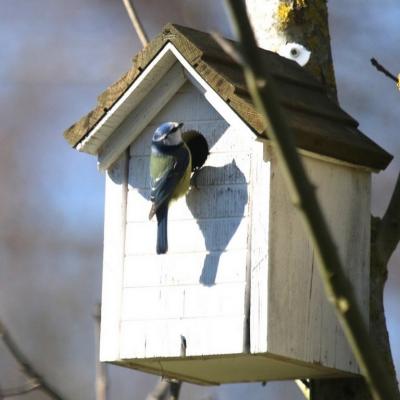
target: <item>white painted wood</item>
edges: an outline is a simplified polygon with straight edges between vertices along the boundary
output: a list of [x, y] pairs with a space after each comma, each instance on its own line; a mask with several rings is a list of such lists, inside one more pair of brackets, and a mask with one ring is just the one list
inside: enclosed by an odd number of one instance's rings
[[[217, 185], [242, 184], [249, 183], [250, 163], [250, 153], [211, 153], [203, 167], [198, 173], [196, 179], [196, 185], [200, 188], [207, 186]], [[151, 185], [149, 171], [149, 156], [133, 156], [130, 161], [129, 168], [129, 189], [150, 189]]]
[[[98, 166], [101, 171], [106, 170], [118, 157], [136, 138], [146, 126], [158, 113], [184, 83], [186, 79], [182, 68], [178, 62], [159, 80], [157, 84], [140, 104], [127, 116], [123, 120], [119, 126], [112, 127], [114, 131], [112, 136], [103, 144], [99, 152], [98, 159]], [[124, 108], [126, 102], [114, 112], [125, 115], [126, 111], [119, 111]]]
[[119, 358], [119, 335], [123, 281], [123, 271], [126, 216], [127, 186], [128, 156], [124, 153], [120, 158], [110, 169], [106, 175], [106, 180], [104, 236], [103, 273], [101, 318], [100, 357], [100, 361], [112, 361]]
[[[133, 89], [128, 99], [113, 111], [113, 117], [91, 138], [93, 145], [100, 146], [108, 129], [115, 132], [99, 155], [104, 167], [115, 157], [129, 147], [128, 189], [108, 193], [106, 220], [107, 227], [103, 297], [105, 313], [103, 359], [109, 361], [127, 359], [164, 374], [163, 364], [185, 376], [185, 367], [178, 369], [169, 357], [181, 358], [181, 334], [185, 337], [188, 346], [185, 354], [194, 358], [185, 361], [191, 368], [192, 380], [226, 382], [274, 377], [278, 379], [306, 377], [331, 376], [339, 373], [335, 368], [353, 372], [358, 371], [333, 312], [325, 298], [314, 262], [313, 252], [298, 215], [289, 201], [283, 181], [275, 160], [272, 146], [254, 141], [251, 131], [243, 122], [169, 43], [162, 53], [171, 60], [178, 60], [169, 73], [180, 75], [173, 80], [174, 89], [162, 88], [169, 74], [160, 80], [154, 76], [154, 87], [146, 94], [146, 86], [136, 89], [142, 98], [136, 102]], [[308, 154], [303, 154], [306, 166], [317, 189], [324, 211], [338, 241], [338, 246], [366, 317], [368, 313], [369, 174], [359, 169], [314, 158]], [[210, 144], [210, 155], [197, 180], [198, 189], [192, 187], [187, 196], [170, 205], [168, 234], [170, 248], [166, 255], [155, 255], [156, 221], [148, 221], [150, 184], [148, 170], [151, 136], [160, 123], [168, 120], [185, 122], [185, 129], [200, 130]], [[251, 369], [251, 373], [229, 371], [229, 363], [224, 364], [224, 371], [213, 370], [214, 375], [206, 374], [207, 367], [230, 353], [241, 359], [240, 367]], [[206, 367], [193, 364], [196, 360], [204, 360]], [[146, 112], [155, 105], [153, 116]], [[342, 203], [337, 201], [337, 193], [341, 194]], [[120, 215], [111, 220], [112, 212]]]
[[269, 233], [270, 188], [271, 163], [270, 163], [268, 147], [259, 142], [254, 142], [253, 146], [252, 157], [251, 194], [252, 198], [251, 217], [252, 224], [251, 239], [251, 272], [250, 279], [251, 293], [250, 302], [251, 306], [250, 319], [250, 351], [253, 353], [263, 353], [267, 351], [268, 311], [268, 300], [270, 294], [268, 290]]
[[[122, 331], [121, 354], [130, 354], [130, 357], [180, 356], [180, 334], [184, 334], [190, 346], [185, 354], [202, 355], [224, 354], [228, 352], [242, 353], [245, 349], [246, 314], [245, 303], [247, 283], [247, 265], [249, 224], [248, 195], [250, 178], [252, 138], [248, 131], [236, 126], [232, 127], [212, 108], [202, 94], [190, 84], [186, 83], [143, 131], [130, 147], [129, 187], [126, 236]], [[198, 129], [206, 138], [210, 147], [210, 156], [196, 180], [197, 188], [192, 188], [186, 197], [171, 204], [169, 214], [169, 226], [168, 230], [169, 248], [167, 255], [155, 255], [156, 221], [148, 221], [150, 184], [148, 168], [151, 137], [158, 124], [167, 120], [184, 120], [185, 129]], [[130, 343], [128, 338], [131, 331], [135, 331], [134, 343]], [[153, 331], [163, 333], [163, 339], [158, 337]]]
[[[114, 130], [135, 107], [145, 98], [158, 82], [171, 67], [176, 62], [176, 58], [168, 48], [164, 48], [154, 59], [133, 83], [129, 88], [87, 135], [77, 146], [77, 150], [91, 154], [96, 154], [103, 143], [113, 134]], [[124, 113], [119, 109], [122, 107], [124, 108]]]
[[244, 316], [244, 311], [243, 300], [245, 288], [245, 282], [233, 283], [223, 283], [211, 286], [198, 285], [198, 281], [196, 285], [177, 285], [158, 287], [125, 288], [123, 292], [122, 311], [122, 320], [148, 320], [184, 318], [230, 317], [239, 315]]
[[161, 360], [165, 357], [180, 357], [181, 341], [181, 335], [185, 337], [187, 342], [186, 353], [188, 357], [193, 356], [229, 354], [233, 354], [242, 353], [243, 349], [242, 336], [235, 333], [242, 330], [244, 322], [244, 316], [238, 317], [225, 317], [185, 319], [124, 321], [121, 325], [121, 358], [144, 358], [157, 357]]
[[[169, 254], [178, 253], [182, 253], [211, 252], [229, 250], [238, 250], [246, 248], [247, 230], [248, 218], [219, 218], [217, 219], [212, 219], [173, 221], [169, 223], [168, 237], [169, 249]], [[149, 222], [128, 223], [126, 233], [126, 255], [142, 254], [144, 255], [155, 254], [156, 233], [157, 225], [156, 220]], [[179, 206], [177, 201], [176, 206]]]
[[[189, 200], [184, 199], [172, 203], [169, 208], [168, 221], [201, 219], [242, 217], [248, 215], [247, 199], [248, 195], [247, 184], [232, 184], [230, 185], [200, 186], [191, 188], [187, 195]], [[139, 190], [131, 189], [128, 195], [128, 214], [127, 218], [128, 222], [146, 222], [151, 207], [149, 202], [150, 190]], [[192, 200], [196, 198], [195, 202]]]
[[[157, 255], [140, 256], [129, 256], [125, 259], [124, 282], [124, 287], [140, 287], [190, 285], [200, 285], [208, 282], [221, 283], [233, 283], [244, 282], [246, 279], [246, 272], [243, 266], [246, 262], [246, 250], [240, 250], [236, 251], [208, 253], [199, 253], [194, 256], [191, 253], [171, 254], [167, 257], [161, 257]], [[219, 266], [215, 270], [212, 268], [204, 269], [204, 263], [206, 255], [210, 260], [210, 266]]]
[[[108, 139], [113, 135], [115, 130], [126, 118], [130, 113], [135, 112], [140, 115], [136, 108], [141, 106], [146, 97], [153, 95], [160, 80], [166, 81], [166, 75], [176, 59], [185, 68], [185, 76], [197, 87], [212, 106], [208, 111], [208, 115], [211, 109], [215, 115], [215, 111], [222, 116], [221, 120], [225, 120], [230, 124], [245, 132], [252, 132], [249, 128], [233, 110], [229, 107], [184, 58], [172, 44], [168, 43], [149, 65], [133, 83], [130, 87], [112, 107], [81, 142], [77, 145], [77, 149], [92, 154], [97, 154]], [[101, 161], [104, 156], [100, 156], [100, 170], [105, 170], [112, 162]], [[204, 120], [210, 120], [210, 114]], [[150, 108], [155, 110], [156, 105]], [[157, 114], [160, 109], [159, 108], [153, 117]], [[141, 131], [147, 124], [140, 128]], [[195, 106], [191, 108], [195, 111]], [[141, 111], [147, 112], [147, 109]]]
[[[274, 158], [272, 162], [270, 225], [270, 262], [268, 282], [269, 297], [268, 312], [268, 350], [276, 354], [353, 372], [358, 372], [357, 366], [344, 338], [331, 306], [327, 302], [315, 263], [313, 251], [298, 212], [291, 204], [279, 169]], [[366, 319], [368, 315], [368, 282], [370, 214], [370, 176], [367, 172], [304, 157], [305, 166], [314, 185], [325, 216], [331, 229], [344, 265], [346, 274], [354, 285], [355, 294]]]
[[[241, 152], [246, 153], [251, 152], [251, 140], [249, 141], [240, 129], [236, 129], [234, 126], [230, 126], [223, 120], [197, 121], [194, 119], [185, 119], [185, 113], [167, 113], [164, 117], [164, 121], [169, 120], [179, 119], [185, 123], [183, 130], [196, 130], [200, 132], [206, 132], [211, 153], [219, 153], [236, 154]], [[153, 121], [145, 129], [137, 139], [134, 146], [131, 146], [131, 156], [144, 156], [150, 154], [151, 140], [153, 133], [159, 124]], [[186, 83], [183, 87], [192, 86]], [[193, 93], [193, 96], [199, 96], [199, 94]], [[250, 138], [252, 137], [250, 132]]]

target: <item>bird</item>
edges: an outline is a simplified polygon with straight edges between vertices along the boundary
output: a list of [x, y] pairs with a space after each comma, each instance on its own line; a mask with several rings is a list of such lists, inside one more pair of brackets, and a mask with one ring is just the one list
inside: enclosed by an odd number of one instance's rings
[[165, 254], [168, 249], [167, 224], [168, 218], [168, 209], [171, 201], [179, 198], [185, 195], [189, 189], [192, 169], [191, 156], [190, 150], [182, 138], [182, 122], [164, 122], [155, 131], [152, 138], [151, 148], [150, 163], [151, 190], [150, 197], [152, 204], [149, 214], [150, 221], [156, 214], [157, 224], [157, 235], [156, 254]]

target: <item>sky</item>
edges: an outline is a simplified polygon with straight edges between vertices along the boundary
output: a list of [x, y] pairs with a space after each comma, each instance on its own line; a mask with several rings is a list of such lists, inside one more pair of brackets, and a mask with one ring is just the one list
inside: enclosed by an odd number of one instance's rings
[[[71, 150], [61, 133], [94, 106], [98, 95], [130, 67], [132, 58], [140, 46], [120, 0], [1, 0], [0, 13], [0, 199], [0, 317], [7, 325], [20, 346], [40, 371], [68, 398], [94, 399], [95, 324], [92, 316], [96, 303], [100, 300], [104, 194], [104, 177], [97, 171], [95, 158]], [[389, 168], [373, 177], [372, 212], [381, 216], [389, 199], [400, 165], [400, 137], [398, 133], [400, 110], [400, 94], [393, 83], [370, 66], [369, 59], [375, 57], [396, 75], [400, 70], [398, 49], [400, 6], [396, 0], [337, 1], [329, 3], [332, 48], [340, 102], [343, 108], [359, 121], [361, 130], [395, 156]], [[222, 0], [171, 0], [165, 8], [165, 2], [154, 0], [135, 1], [149, 37], [155, 36], [166, 22], [174, 22], [204, 30], [216, 30], [229, 37], [231, 33]], [[271, 383], [266, 385], [227, 385], [211, 389], [184, 384], [181, 399], [239, 399], [250, 393], [252, 399], [302, 399], [293, 383]], [[142, 400], [157, 380], [151, 376], [117, 367], [110, 367], [111, 398]], [[399, 251], [392, 257], [385, 297], [387, 315], [397, 370], [400, 371], [400, 319], [398, 310], [400, 286]], [[8, 387], [20, 384], [23, 380], [12, 360], [0, 344], [0, 387]], [[40, 393], [32, 393], [24, 399], [45, 399]]]

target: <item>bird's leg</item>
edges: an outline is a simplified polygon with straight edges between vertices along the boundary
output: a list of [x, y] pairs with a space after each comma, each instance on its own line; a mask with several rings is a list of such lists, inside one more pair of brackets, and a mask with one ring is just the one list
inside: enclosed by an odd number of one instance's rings
[[198, 177], [200, 174], [202, 169], [200, 168], [201, 169], [197, 169], [194, 171], [190, 180], [190, 186], [195, 188], [196, 190], [200, 189], [198, 187]]

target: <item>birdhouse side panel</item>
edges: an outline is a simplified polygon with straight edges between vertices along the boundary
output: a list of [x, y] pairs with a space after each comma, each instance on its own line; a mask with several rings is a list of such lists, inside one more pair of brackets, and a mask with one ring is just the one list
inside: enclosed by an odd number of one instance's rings
[[124, 253], [125, 242], [126, 222], [127, 192], [128, 170], [128, 155], [125, 151], [106, 173], [105, 186], [105, 207], [104, 230], [103, 272], [102, 287], [101, 325], [100, 346], [100, 361], [114, 361], [119, 359], [119, 340], [123, 277]]
[[[121, 319], [121, 358], [177, 357], [182, 354], [182, 338], [186, 343], [186, 355], [204, 355], [242, 353], [245, 346], [247, 331], [246, 324], [247, 266], [249, 216], [248, 197], [251, 163], [251, 138], [248, 134], [232, 127], [214, 110], [199, 91], [187, 83], [164, 108], [131, 146], [130, 151], [124, 272]], [[184, 130], [196, 129], [205, 136], [210, 148], [210, 155], [187, 195], [170, 205], [168, 217], [168, 254], [158, 256], [155, 251], [157, 229], [155, 220], [149, 221], [148, 216], [151, 205], [149, 198], [150, 192], [149, 159], [152, 134], [158, 125], [166, 121], [184, 121]]]
[[[281, 172], [274, 159], [272, 165], [273, 171], [271, 181], [271, 225], [269, 283], [269, 298], [268, 311], [269, 327], [267, 345], [270, 352], [299, 360], [355, 373], [359, 372], [354, 358], [350, 350], [331, 304], [327, 301], [319, 274], [314, 252], [298, 210], [292, 204]], [[303, 156], [304, 164], [311, 180], [315, 187], [318, 199], [342, 260], [345, 273], [353, 286], [355, 295], [365, 320], [368, 322], [370, 217], [370, 176], [368, 172], [351, 167]]]

